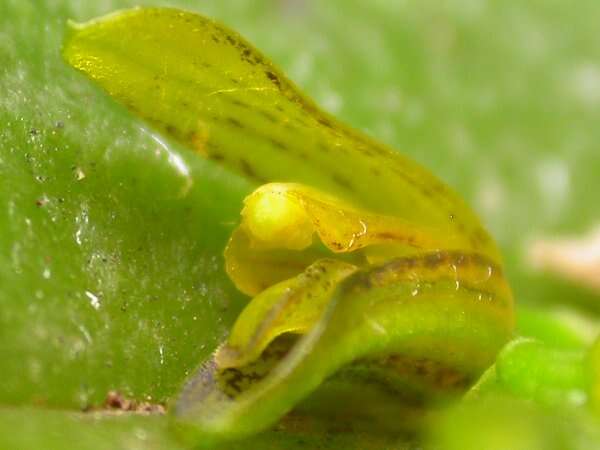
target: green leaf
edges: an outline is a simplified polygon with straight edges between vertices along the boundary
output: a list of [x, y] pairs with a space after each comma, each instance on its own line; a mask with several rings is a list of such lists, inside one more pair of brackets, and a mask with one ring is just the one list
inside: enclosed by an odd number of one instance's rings
[[91, 450], [112, 448], [126, 450], [142, 449], [179, 450], [184, 448], [172, 437], [167, 428], [166, 422], [162, 416], [111, 415], [99, 413], [81, 413], [24, 407], [11, 409], [0, 407], [0, 447], [8, 449], [40, 449], [67, 450], [75, 448]]
[[[598, 296], [570, 284], [531, 272], [521, 256], [528, 239], [545, 233], [582, 232], [597, 222], [599, 118], [597, 86], [600, 45], [596, 37], [600, 5], [592, 0], [577, 3], [550, 1], [478, 3], [456, 0], [449, 3], [341, 0], [332, 2], [216, 1], [35, 1], [6, 0], [0, 3], [0, 343], [1, 403], [75, 408], [101, 402], [108, 389], [117, 388], [138, 398], [168, 399], [188, 372], [211, 351], [240, 312], [242, 300], [222, 272], [221, 252], [250, 185], [238, 177], [188, 155], [175, 142], [167, 141], [168, 148], [189, 166], [195, 183], [187, 198], [177, 199], [185, 182], [155, 140], [140, 128], [144, 126], [61, 63], [59, 51], [67, 18], [82, 21], [135, 4], [186, 7], [221, 20], [246, 35], [328, 111], [408, 154], [445, 180], [474, 205], [501, 244], [517, 301], [576, 306], [597, 321]], [[0, 414], [4, 429], [25, 439], [32, 429], [18, 428], [37, 413], [28, 409], [22, 414], [11, 409]], [[39, 449], [52, 433], [74, 432], [74, 421], [37, 428]], [[473, 420], [452, 424], [462, 449]], [[272, 441], [285, 448], [295, 439], [315, 448], [321, 442], [304, 437], [278, 441], [276, 432]], [[88, 229], [76, 223], [88, 203]], [[104, 309], [96, 312], [86, 291], [98, 297]], [[79, 246], [75, 235], [81, 228], [86, 241]], [[348, 448], [353, 438], [347, 436], [338, 448]], [[578, 343], [575, 334], [560, 341]], [[215, 240], [200, 237], [206, 229]]]
[[242, 300], [223, 272], [222, 250], [238, 217], [241, 201], [250, 186], [244, 180], [184, 152], [130, 116], [61, 62], [59, 51], [66, 17], [76, 13], [72, 6], [41, 5], [35, 9], [19, 2], [4, 3], [3, 30], [11, 35], [12, 45], [3, 48], [0, 113], [2, 144], [0, 159], [0, 200], [4, 211], [0, 216], [0, 322], [3, 383], [0, 387], [0, 402], [78, 408], [101, 403], [109, 390], [116, 389], [134, 398], [164, 401], [176, 392], [186, 373], [211, 352], [238, 313]]
[[426, 448], [430, 450], [438, 449], [451, 450], [473, 449], [500, 450], [510, 449], [519, 450], [585, 450], [597, 447], [600, 437], [598, 420], [582, 411], [571, 408], [553, 409], [544, 408], [526, 401], [506, 396], [493, 395], [478, 402], [465, 402], [448, 410], [441, 419], [441, 423], [430, 435], [430, 439]]
[[[10, 409], [2, 407], [0, 411], [0, 448], [13, 449], [37, 449], [68, 450], [73, 448], [91, 450], [118, 449], [123, 450], [180, 450], [188, 447], [182, 446], [174, 437], [164, 416], [149, 416], [101, 412], [84, 414], [76, 412], [49, 410], [27, 407]], [[344, 449], [348, 450], [409, 449], [408, 441], [381, 435], [376, 436], [366, 433], [331, 433], [317, 426], [297, 426], [292, 418], [288, 424], [268, 433], [264, 433], [242, 442], [227, 445], [223, 450], [243, 450], [250, 448], [265, 450], [291, 450], [314, 449], [329, 450]]]

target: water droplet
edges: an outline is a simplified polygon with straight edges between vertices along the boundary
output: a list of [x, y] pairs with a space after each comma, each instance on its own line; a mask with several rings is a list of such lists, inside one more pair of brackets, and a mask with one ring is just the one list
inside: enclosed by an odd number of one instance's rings
[[77, 181], [81, 181], [86, 178], [86, 174], [85, 173], [80, 167], [76, 167], [75, 170], [75, 178]]
[[374, 331], [378, 334], [382, 335], [386, 335], [387, 334], [387, 330], [378, 322], [371, 318], [367, 317], [366, 318], [367, 322]]
[[76, 244], [81, 245], [82, 241], [81, 239], [82, 229], [80, 228], [76, 231], [75, 236]]
[[79, 225], [75, 234], [75, 240], [78, 245], [82, 245], [83, 241], [83, 234], [89, 222], [89, 218], [87, 206], [88, 205], [82, 204], [80, 214], [76, 216], [75, 221], [76, 224]]
[[98, 310], [100, 306], [100, 301], [98, 296], [89, 291], [85, 291], [85, 295], [87, 296], [90, 301], [90, 305], [95, 309]]
[[92, 339], [91, 336], [86, 328], [82, 325], [78, 325], [79, 330], [81, 331], [84, 336], [89, 345], [90, 344], [92, 343]]
[[454, 273], [455, 283], [455, 289], [457, 292], [460, 288], [460, 283], [459, 279], [458, 270], [457, 266], [454, 264], [452, 264], [451, 267]]

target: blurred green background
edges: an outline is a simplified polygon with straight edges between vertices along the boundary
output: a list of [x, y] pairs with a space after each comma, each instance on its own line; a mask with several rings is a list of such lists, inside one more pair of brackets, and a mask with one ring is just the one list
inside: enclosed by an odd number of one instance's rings
[[[286, 74], [328, 111], [419, 161], [460, 192], [479, 213], [504, 250], [507, 271], [519, 305], [542, 309], [566, 308], [593, 321], [600, 310], [597, 296], [572, 284], [529, 271], [524, 256], [525, 246], [536, 237], [561, 233], [582, 233], [599, 221], [600, 159], [597, 146], [600, 141], [600, 3], [590, 0], [573, 3], [554, 0], [502, 1], [451, 0], [447, 2], [273, 0], [128, 1], [124, 0], [0, 0], [0, 356], [0, 448], [71, 448], [71, 439], [80, 439], [84, 448], [175, 448], [161, 418], [81, 419], [70, 412], [99, 406], [113, 388], [139, 401], [166, 402], [223, 337], [245, 301], [224, 275], [221, 253], [250, 185], [244, 180], [168, 141], [162, 148], [151, 130], [60, 60], [60, 47], [66, 19], [81, 21], [122, 8], [140, 4], [184, 7], [218, 19], [239, 31], [281, 67]], [[277, 431], [259, 437], [260, 448], [351, 448], [356, 439]], [[370, 437], [370, 446], [381, 449], [389, 445]], [[181, 162], [190, 169], [186, 176], [176, 169]]]

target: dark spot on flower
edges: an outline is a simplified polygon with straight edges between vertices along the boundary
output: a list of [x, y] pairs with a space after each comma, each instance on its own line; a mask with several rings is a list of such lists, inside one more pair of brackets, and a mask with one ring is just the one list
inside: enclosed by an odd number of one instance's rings
[[275, 75], [272, 71], [267, 70], [265, 73], [268, 79], [274, 83], [278, 88], [281, 88], [281, 83], [279, 79], [276, 74]]

